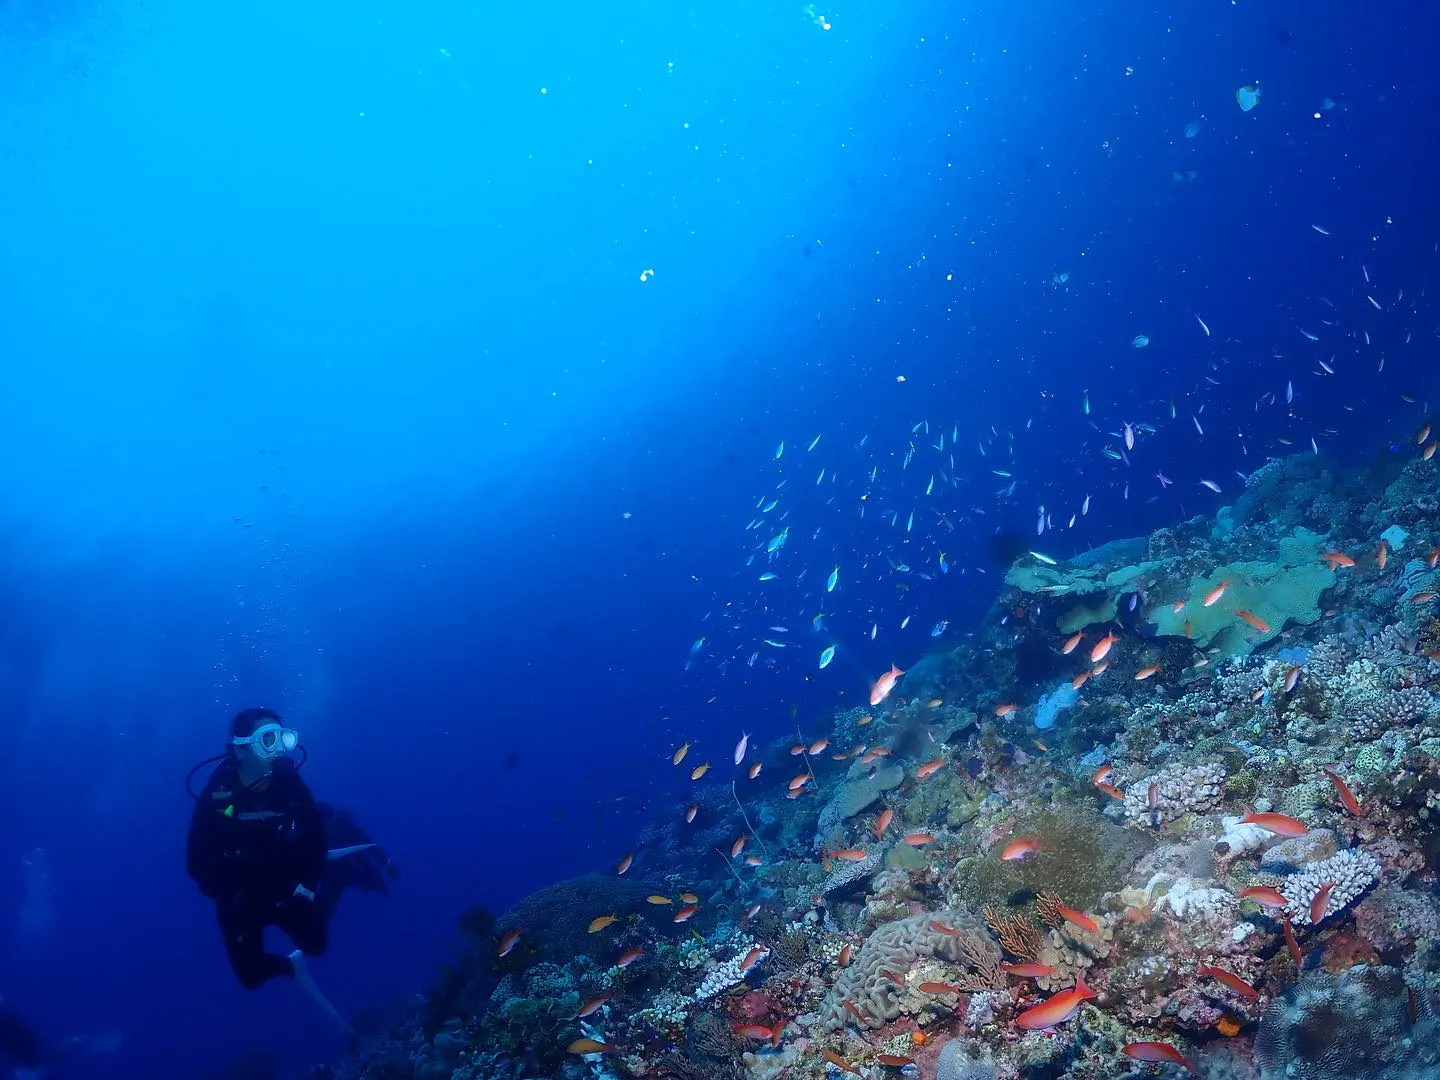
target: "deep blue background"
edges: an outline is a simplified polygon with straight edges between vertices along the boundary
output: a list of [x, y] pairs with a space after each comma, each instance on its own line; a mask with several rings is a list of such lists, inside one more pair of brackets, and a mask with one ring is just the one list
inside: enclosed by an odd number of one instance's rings
[[[277, 705], [304, 733], [315, 791], [357, 811], [405, 871], [392, 898], [347, 897], [317, 976], [350, 1011], [420, 989], [447, 952], [456, 915], [618, 859], [649, 815], [675, 812], [687, 786], [667, 759], [681, 740], [719, 767], [743, 729], [767, 739], [855, 699], [887, 663], [916, 660], [941, 617], [964, 634], [993, 597], [995, 528], [1031, 537], [1041, 504], [1061, 527], [1089, 493], [1094, 506], [1073, 532], [1026, 541], [1060, 555], [1222, 505], [1198, 485], [1309, 444], [1353, 461], [1411, 440], [1435, 391], [1435, 83], [1427, 70], [1440, 19], [1425, 5], [1305, 5], [859, 4], [832, 12], [827, 32], [795, 4], [529, 6], [491, 13], [448, 2], [215, 5], [0, 2], [0, 645], [0, 897], [0, 990], [54, 1035], [123, 1028], [123, 1052], [72, 1062], [72, 1075], [198, 1075], [252, 1045], [304, 1064], [338, 1048], [291, 986], [244, 994], [228, 972], [210, 911], [183, 874], [184, 770], [217, 749], [229, 713], [257, 701]], [[921, 420], [960, 432], [953, 485], [922, 496], [939, 453], [899, 466]], [[44, 849], [54, 898], [49, 926], [22, 930], [25, 855]], [[776, 511], [793, 530], [767, 584], [757, 509], [788, 478]], [[1125, 422], [1154, 424], [1128, 468], [1099, 454]], [[1232, 97], [1247, 82], [1264, 95], [1247, 115]], [[811, 681], [819, 649], [834, 640], [842, 653]]]

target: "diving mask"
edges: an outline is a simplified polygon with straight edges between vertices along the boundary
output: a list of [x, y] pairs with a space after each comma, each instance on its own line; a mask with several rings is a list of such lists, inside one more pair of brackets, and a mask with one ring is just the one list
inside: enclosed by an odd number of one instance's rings
[[256, 756], [262, 758], [273, 758], [280, 757], [294, 750], [298, 744], [298, 732], [285, 727], [278, 723], [271, 722], [258, 727], [251, 735], [244, 737], [237, 737], [232, 740], [233, 745], [249, 745]]

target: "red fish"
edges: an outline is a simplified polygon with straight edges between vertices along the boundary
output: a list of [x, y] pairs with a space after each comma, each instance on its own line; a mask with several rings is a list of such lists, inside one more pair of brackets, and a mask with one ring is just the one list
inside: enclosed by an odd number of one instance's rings
[[1209, 965], [1201, 965], [1196, 973], [1203, 977], [1211, 977], [1229, 989], [1243, 997], [1257, 999], [1261, 996], [1257, 990], [1234, 973], [1226, 969]]
[[1335, 789], [1342, 804], [1349, 813], [1357, 817], [1362, 815], [1362, 807], [1356, 796], [1336, 770], [1328, 766], [1322, 766], [1322, 770], [1330, 780]]
[[1096, 992], [1087, 987], [1081, 971], [1074, 987], [1056, 994], [1046, 1001], [1023, 1012], [1016, 1018], [1015, 1023], [1018, 1027], [1034, 1030], [1052, 1027], [1071, 1018], [1085, 1001], [1097, 996]]
[[616, 960], [616, 966], [622, 968], [627, 967], [643, 955], [643, 950], [638, 947], [634, 947], [622, 953]]
[[869, 699], [870, 705], [874, 706], [880, 704], [893, 691], [898, 679], [904, 672], [892, 664], [891, 669], [876, 680], [872, 687]]
[[1282, 921], [1285, 941], [1292, 960], [1297, 968], [1303, 967], [1303, 956], [1294, 933], [1292, 925], [1288, 916], [1283, 916]]
[[599, 995], [583, 1004], [577, 1013], [575, 1018], [579, 1019], [591, 1016], [601, 1008], [610, 997], [609, 993]]
[[1095, 785], [1097, 789], [1103, 792], [1112, 798], [1123, 801], [1126, 798], [1125, 793], [1113, 785], [1105, 782], [1100, 782]]
[[914, 1064], [914, 1059], [903, 1055], [886, 1054], [882, 1054], [877, 1055], [876, 1060], [879, 1064], [889, 1067], [898, 1068]]
[[690, 904], [679, 909], [674, 916], [672, 921], [676, 923], [680, 923], [688, 921], [698, 910], [698, 904]]
[[929, 924], [931, 929], [945, 936], [952, 937], [956, 937], [960, 936], [960, 931], [954, 928], [948, 926], [938, 921], [932, 920]]
[[1152, 664], [1141, 668], [1134, 674], [1134, 681], [1143, 681], [1159, 673], [1161, 669], [1160, 664]]
[[1196, 1073], [1194, 1066], [1171, 1045], [1167, 1043], [1151, 1041], [1132, 1042], [1121, 1048], [1122, 1053], [1136, 1060], [1148, 1062], [1166, 1062], [1180, 1065], [1192, 1073]]
[[1011, 715], [1017, 711], [1018, 706], [1012, 703], [1000, 704], [995, 708], [994, 713], [996, 717], [1001, 718]]
[[1239, 894], [1241, 899], [1250, 899], [1266, 909], [1278, 909], [1285, 908], [1289, 902], [1275, 887], [1259, 885], [1246, 888]]
[[1004, 861], [1013, 861], [1026, 859], [1040, 852], [1039, 844], [1035, 839], [1022, 837], [1011, 841], [1003, 850], [1000, 857]]
[[942, 982], [926, 982], [919, 984], [918, 988], [922, 993], [938, 995], [953, 994], [957, 995], [961, 992], [959, 988], [950, 984]]
[[1091, 663], [1097, 663], [1109, 653], [1114, 644], [1118, 641], [1118, 638], [1112, 631], [1102, 638], [1093, 646], [1089, 655]]
[[781, 1031], [784, 1026], [783, 1022], [777, 1022], [772, 1028], [756, 1024], [742, 1025], [735, 1028], [735, 1034], [745, 1038], [760, 1039], [771, 1042], [772, 1047], [779, 1045]]
[[1328, 912], [1330, 895], [1334, 887], [1334, 882], [1325, 882], [1320, 886], [1312, 900], [1309, 913], [1312, 924], [1318, 924], [1323, 920]]
[[1068, 655], [1076, 648], [1083, 639], [1084, 635], [1084, 631], [1079, 631], [1066, 639], [1062, 646], [1061, 651], [1063, 655]]
[[853, 948], [851, 944], [847, 943], [842, 948], [837, 958], [837, 966], [842, 967], [847, 967], [852, 956]]
[[[1235, 613], [1237, 617], [1244, 621], [1257, 631], [1263, 634], [1270, 633], [1271, 629], [1270, 625], [1260, 618], [1251, 612], [1241, 609], [1237, 609]], [[1165, 1044], [1155, 1044], [1158, 1045], [1167, 1045]]]
[[1308, 827], [1297, 819], [1283, 814], [1268, 812], [1256, 813], [1252, 812], [1241, 819], [1239, 824], [1254, 824], [1274, 834], [1290, 837], [1305, 835], [1308, 831]]
[[891, 823], [894, 817], [894, 810], [890, 808], [886, 808], [879, 816], [874, 827], [874, 832], [877, 839], [881, 838]]
[[823, 1058], [843, 1071], [859, 1076], [863, 1074], [851, 1063], [832, 1051], [826, 1049], [821, 1052]]
[[1203, 606], [1207, 607], [1212, 606], [1220, 600], [1230, 585], [1229, 581], [1222, 580], [1221, 582], [1207, 593], [1203, 601]]
[[925, 833], [913, 833], [907, 835], [903, 838], [905, 843], [911, 846], [919, 847], [933, 842], [935, 838], [933, 834]]
[[1086, 931], [1099, 934], [1101, 928], [1098, 922], [1089, 916], [1069, 908], [1056, 904], [1056, 910], [1065, 920]]
[[1292, 692], [1297, 684], [1302, 668], [1298, 665], [1292, 665], [1287, 671], [1284, 677], [1283, 688], [1285, 693], [1288, 694]]
[[943, 768], [946, 763], [943, 758], [928, 762], [918, 767], [915, 774], [917, 780], [924, 779], [932, 775], [936, 772]]
[[506, 933], [500, 941], [497, 951], [497, 957], [503, 958], [509, 955], [516, 947], [523, 933], [523, 929], [517, 928]]

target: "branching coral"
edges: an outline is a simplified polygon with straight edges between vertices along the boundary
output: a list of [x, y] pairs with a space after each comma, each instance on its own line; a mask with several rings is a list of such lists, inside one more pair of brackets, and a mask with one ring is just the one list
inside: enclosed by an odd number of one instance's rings
[[1311, 921], [1311, 904], [1323, 886], [1329, 884], [1331, 888], [1325, 910], [1321, 915], [1321, 920], [1342, 911], [1360, 897], [1378, 878], [1381, 868], [1377, 860], [1367, 852], [1353, 849], [1339, 852], [1331, 857], [1311, 863], [1303, 870], [1287, 879], [1281, 891], [1288, 901], [1286, 910], [1292, 922], [1298, 925], [1309, 925]]

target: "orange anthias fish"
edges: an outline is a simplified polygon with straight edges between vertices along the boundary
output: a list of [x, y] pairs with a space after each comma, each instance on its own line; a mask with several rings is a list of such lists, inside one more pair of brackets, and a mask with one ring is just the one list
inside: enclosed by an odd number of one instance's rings
[[1153, 664], [1140, 668], [1134, 676], [1134, 681], [1143, 681], [1159, 673], [1161, 669], [1160, 664]]
[[1197, 1072], [1194, 1067], [1175, 1047], [1167, 1043], [1151, 1041], [1140, 1041], [1128, 1044], [1121, 1049], [1122, 1053], [1136, 1060], [1148, 1062], [1166, 1062], [1180, 1065], [1193, 1074]]
[[944, 759], [938, 759], [924, 764], [917, 768], [916, 773], [916, 779], [925, 779], [941, 769], [946, 763]]
[[1001, 718], [1011, 715], [1017, 711], [1018, 706], [1012, 703], [1005, 703], [996, 707], [994, 711], [995, 716]]
[[918, 987], [919, 991], [923, 993], [937, 995], [954, 994], [958, 995], [961, 992], [959, 988], [950, 984], [936, 981], [920, 983]]
[[737, 1026], [734, 1030], [736, 1035], [746, 1038], [758, 1039], [769, 1041], [773, 1047], [779, 1045], [780, 1036], [784, 1026], [784, 1022], [777, 1022], [772, 1028], [753, 1024]]
[[1022, 860], [1039, 853], [1041, 849], [1036, 839], [1023, 837], [1014, 839], [1003, 848], [1000, 858], [1004, 861], [1011, 861]]
[[1341, 568], [1350, 568], [1355, 566], [1355, 560], [1348, 555], [1337, 551], [1327, 553], [1323, 556], [1323, 560], [1327, 563], [1332, 571]]
[[874, 832], [877, 838], [880, 839], [893, 820], [894, 816], [894, 811], [890, 808], [886, 808], [879, 816], [874, 827]]
[[680, 923], [688, 921], [698, 910], [698, 904], [692, 903], [680, 908], [676, 913], [672, 921], [675, 923]]
[[1292, 692], [1297, 684], [1302, 670], [1301, 665], [1292, 665], [1286, 672], [1283, 682], [1284, 693], [1288, 694]]
[[749, 837], [743, 834], [736, 839], [732, 845], [731, 852], [731, 857], [734, 858], [738, 857], [742, 851]]
[[1056, 994], [1046, 1001], [1023, 1012], [1016, 1018], [1015, 1023], [1018, 1027], [1034, 1030], [1052, 1027], [1073, 1017], [1083, 1003], [1098, 995], [1085, 985], [1083, 971], [1077, 975], [1076, 985], [1071, 989]]
[[749, 778], [753, 780], [758, 776], [762, 768], [762, 762], [756, 761], [750, 767], [748, 773]]
[[821, 1052], [824, 1059], [838, 1068], [844, 1071], [858, 1076], [862, 1075], [858, 1068], [832, 1051], [826, 1049]]
[[595, 918], [588, 925], [588, 932], [593, 934], [602, 931], [617, 922], [618, 918], [617, 914], [613, 913], [612, 914]]
[[1378, 569], [1384, 571], [1388, 560], [1388, 545], [1386, 541], [1381, 540], [1377, 549], [1376, 558]]
[[1084, 637], [1084, 632], [1080, 631], [1075, 633], [1065, 640], [1062, 646], [1061, 651], [1063, 655], [1069, 655], [1080, 643]]
[[607, 1044], [598, 1041], [592, 1038], [585, 1037], [574, 1041], [567, 1046], [567, 1052], [579, 1055], [608, 1052], [610, 1048]]
[[1328, 912], [1330, 895], [1334, 887], [1334, 882], [1325, 882], [1320, 886], [1312, 900], [1309, 912], [1312, 925], [1319, 924], [1325, 917]]
[[798, 791], [810, 782], [811, 777], [809, 773], [802, 773], [794, 777], [789, 781], [788, 788], [790, 792]]
[[1098, 767], [1092, 775], [1092, 784], [1097, 786], [1109, 781], [1114, 772], [1113, 765], [1106, 763]]
[[1107, 782], [1101, 782], [1093, 786], [1113, 799], [1124, 801], [1125, 797], [1125, 793], [1115, 786]]
[[673, 903], [670, 897], [657, 894], [652, 894], [647, 897], [647, 902], [653, 905], [669, 905]]
[[1297, 968], [1301, 968], [1303, 964], [1303, 956], [1288, 916], [1282, 916], [1282, 922], [1286, 946], [1293, 962]]
[[933, 834], [925, 833], [913, 833], [904, 835], [904, 842], [909, 845], [915, 847], [919, 847], [933, 842], [935, 838]]
[[808, 753], [812, 755], [817, 755], [825, 750], [830, 744], [829, 738], [822, 738], [813, 742], [808, 748]]
[[1257, 631], [1263, 634], [1272, 632], [1270, 625], [1253, 613], [1242, 609], [1237, 609], [1235, 613], [1237, 617], [1244, 621]]
[[500, 940], [497, 951], [497, 957], [503, 958], [509, 955], [516, 947], [523, 933], [522, 928], [515, 928], [506, 933]]
[[1074, 678], [1071, 683], [1072, 689], [1079, 690], [1090, 677], [1090, 671], [1085, 671]]
[[1289, 902], [1275, 887], [1260, 885], [1247, 887], [1239, 894], [1241, 899], [1249, 899], [1263, 907], [1272, 910], [1285, 908]]
[[622, 968], [627, 967], [643, 955], [643, 950], [638, 947], [634, 947], [622, 953], [616, 960], [616, 966]]
[[1241, 996], [1252, 999], [1257, 999], [1261, 996], [1257, 990], [1234, 973], [1226, 969], [1209, 965], [1201, 965], [1196, 973], [1202, 977], [1209, 977], [1214, 979]]
[[1091, 663], [1097, 663], [1107, 656], [1113, 646], [1119, 639], [1113, 632], [1109, 632], [1092, 647], [1089, 656]]
[[768, 954], [769, 950], [761, 946], [754, 946], [746, 955], [741, 964], [741, 972], [742, 976], [746, 974]]
[[617, 875], [623, 875], [629, 869], [633, 862], [635, 854], [632, 852], [625, 855], [616, 866], [616, 871]]
[[960, 936], [960, 931], [945, 924], [937, 920], [931, 920], [929, 924], [930, 928], [943, 935], [949, 937], [956, 937]]
[[1302, 822], [1292, 817], [1283, 814], [1270, 812], [1256, 813], [1252, 812], [1241, 819], [1239, 824], [1253, 824], [1274, 834], [1290, 837], [1305, 835], [1309, 828]]
[[831, 857], [839, 860], [856, 862], [864, 860], [869, 857], [869, 853], [863, 849], [853, 848], [855, 849], [841, 849], [830, 852]]
[[1203, 606], [1207, 607], [1212, 606], [1220, 600], [1230, 585], [1230, 582], [1223, 580], [1207, 593], [1203, 601]]
[[1362, 807], [1358, 799], [1345, 781], [1336, 770], [1328, 766], [1322, 766], [1322, 770], [1332, 783], [1342, 804], [1349, 813], [1357, 817], [1362, 816]]
[[610, 998], [610, 994], [606, 993], [597, 996], [584, 1003], [576, 1014], [575, 1019], [581, 1019], [592, 1015], [602, 1007]]
[[698, 896], [696, 894], [687, 891], [679, 894], [679, 897], [682, 902], [686, 904], [698, 904], [699, 900]]
[[870, 705], [874, 706], [879, 704], [886, 699], [893, 690], [899, 677], [905, 673], [892, 664], [891, 669], [879, 677], [872, 686], [869, 699]]
[[907, 1056], [883, 1053], [877, 1055], [875, 1060], [880, 1064], [888, 1067], [899, 1068], [915, 1064], [914, 1059]]
[[1100, 932], [1101, 928], [1098, 922], [1089, 916], [1069, 908], [1056, 904], [1056, 910], [1065, 920], [1086, 931], [1094, 933]]
[[698, 812], [698, 804], [693, 804], [686, 810], [685, 819], [687, 823], [693, 823]]

